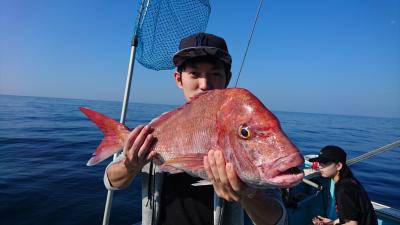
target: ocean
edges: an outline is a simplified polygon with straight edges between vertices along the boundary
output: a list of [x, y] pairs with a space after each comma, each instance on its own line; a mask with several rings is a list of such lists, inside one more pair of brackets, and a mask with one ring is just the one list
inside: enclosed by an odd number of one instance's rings
[[[87, 167], [86, 163], [102, 138], [102, 132], [79, 111], [78, 106], [87, 106], [119, 121], [121, 102], [14, 96], [0, 95], [0, 225], [35, 224], [101, 224], [107, 192], [103, 184], [104, 169], [110, 161], [109, 159], [93, 167]], [[382, 118], [273, 111], [280, 120], [282, 127], [292, 141], [296, 144], [303, 154], [318, 153], [320, 148], [329, 144], [339, 145], [347, 151], [349, 159], [390, 143], [400, 138], [400, 118]], [[352, 170], [367, 190], [371, 200], [400, 209], [400, 147], [351, 166]], [[110, 224], [132, 224], [140, 220], [140, 182], [135, 180], [128, 189], [115, 192], [111, 214]], [[130, 103], [127, 116], [127, 127], [134, 127], [140, 124], [145, 124], [162, 113], [177, 107], [166, 105]]]

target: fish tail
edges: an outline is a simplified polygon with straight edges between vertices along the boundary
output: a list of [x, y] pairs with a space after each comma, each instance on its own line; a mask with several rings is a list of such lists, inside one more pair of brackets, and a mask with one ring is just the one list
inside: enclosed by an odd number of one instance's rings
[[128, 133], [129, 133], [129, 129], [124, 125], [102, 114], [85, 107], [78, 108], [93, 122], [100, 128], [104, 135], [104, 137], [100, 144], [92, 155], [91, 159], [87, 163], [88, 167], [97, 164], [106, 159], [115, 153], [117, 153], [123, 146]]

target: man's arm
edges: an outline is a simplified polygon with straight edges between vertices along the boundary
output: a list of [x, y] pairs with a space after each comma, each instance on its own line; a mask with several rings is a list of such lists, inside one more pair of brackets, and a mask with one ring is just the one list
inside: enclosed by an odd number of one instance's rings
[[111, 164], [106, 170], [106, 174], [109, 182], [111, 186], [119, 189], [128, 187], [134, 178], [139, 174], [142, 169], [151, 159], [156, 154], [155, 151], [150, 151], [151, 144], [153, 140], [152, 131], [152, 127], [140, 125], [133, 130], [129, 135], [128, 141], [126, 143], [123, 150], [124, 158], [120, 162]]
[[121, 162], [112, 164], [106, 169], [107, 177], [109, 182], [111, 186], [116, 188], [121, 189], [128, 187], [129, 185], [135, 177], [139, 174], [140, 170], [138, 171], [129, 171], [125, 166], [122, 160]]
[[279, 221], [283, 214], [282, 206], [274, 199], [266, 195], [263, 191], [251, 188], [245, 185], [238, 177], [231, 163], [226, 164], [222, 152], [218, 150], [216, 151], [210, 150], [208, 154], [204, 159], [204, 166], [208, 176], [214, 187], [214, 189], [217, 195], [222, 198], [229, 201], [239, 201], [249, 216], [255, 224], [260, 225], [275, 224]]

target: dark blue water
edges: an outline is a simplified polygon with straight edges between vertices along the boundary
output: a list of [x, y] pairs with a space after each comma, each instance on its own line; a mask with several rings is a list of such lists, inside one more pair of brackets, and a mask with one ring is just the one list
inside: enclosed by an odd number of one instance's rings
[[[93, 167], [87, 167], [86, 163], [102, 138], [102, 133], [78, 110], [78, 106], [87, 106], [118, 120], [120, 113], [121, 103], [115, 102], [10, 96], [0, 95], [0, 224], [101, 224], [107, 192], [102, 181], [104, 169], [108, 161]], [[281, 112], [275, 112], [287, 134], [301, 150], [304, 154], [315, 153], [324, 145], [335, 144], [346, 149], [350, 158], [354, 157], [400, 138], [400, 119], [362, 117]], [[400, 208], [400, 148], [393, 150], [352, 166], [353, 171], [366, 188], [372, 200]], [[140, 220], [139, 182], [134, 182], [128, 189], [114, 193], [114, 198], [110, 224], [131, 224]], [[174, 106], [144, 104], [130, 104], [126, 123], [130, 127], [146, 123], [163, 112], [170, 110]]]

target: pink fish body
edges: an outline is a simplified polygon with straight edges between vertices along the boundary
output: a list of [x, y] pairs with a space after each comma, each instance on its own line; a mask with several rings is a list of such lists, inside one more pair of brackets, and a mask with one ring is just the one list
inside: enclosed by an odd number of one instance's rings
[[[154, 128], [153, 134], [157, 141], [151, 147], [157, 152], [154, 161], [164, 171], [174, 173], [183, 171], [195, 176], [207, 179], [203, 164], [203, 158], [211, 149], [223, 151], [226, 161], [232, 163], [241, 180], [254, 187], [289, 187], [297, 184], [302, 180], [303, 174], [297, 167], [305, 162], [298, 150], [281, 129], [278, 119], [249, 91], [239, 88], [230, 89], [206, 91], [196, 96], [190, 102], [151, 121], [149, 125]], [[89, 166], [97, 164], [122, 149], [127, 139], [130, 130], [124, 125], [90, 109], [81, 107], [81, 111], [87, 115], [103, 132], [105, 137], [87, 164]]]

